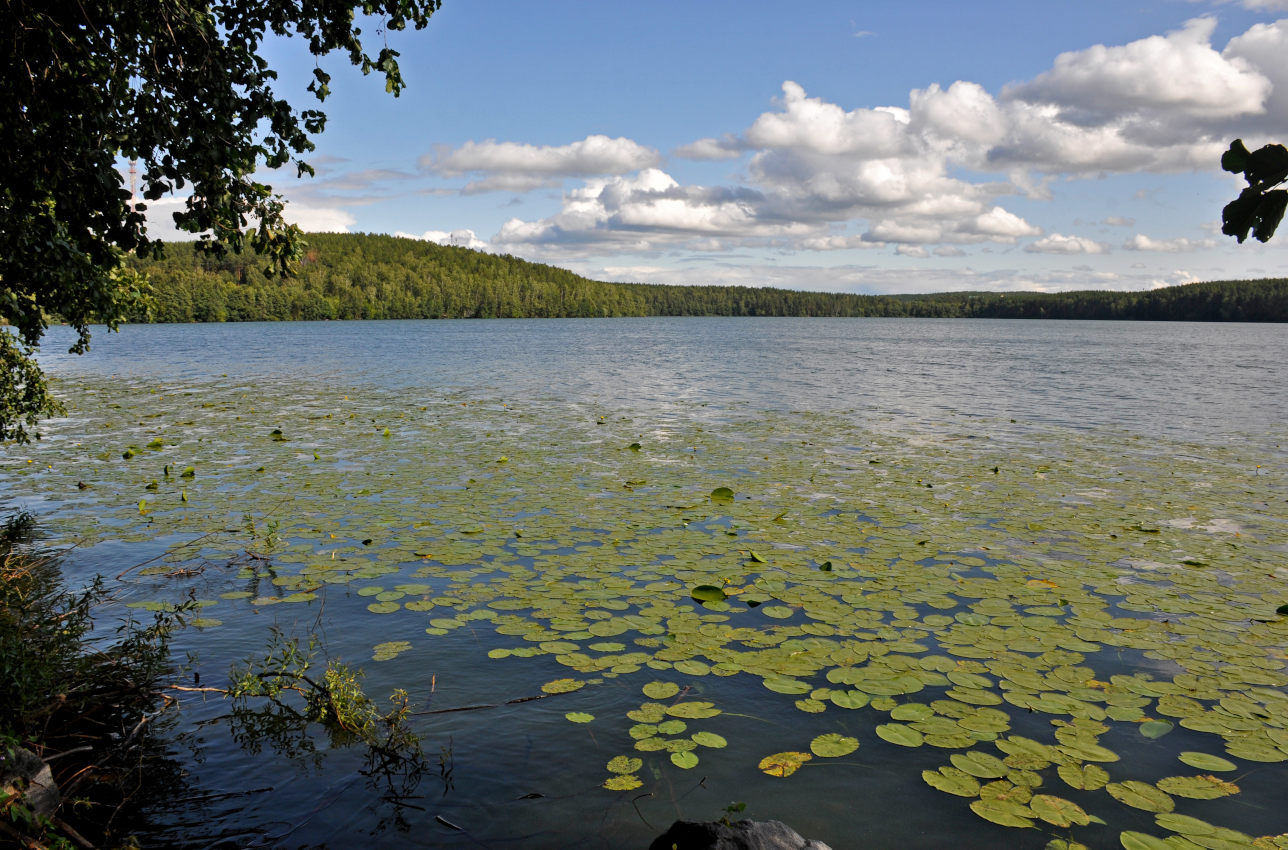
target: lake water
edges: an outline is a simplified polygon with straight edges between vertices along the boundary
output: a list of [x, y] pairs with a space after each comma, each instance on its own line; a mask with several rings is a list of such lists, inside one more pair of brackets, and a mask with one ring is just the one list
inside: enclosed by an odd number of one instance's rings
[[[10, 507], [34, 511], [52, 544], [68, 545], [67, 577], [122, 576], [109, 616], [195, 593], [203, 619], [177, 639], [204, 684], [223, 684], [233, 662], [264, 653], [271, 629], [320, 639], [324, 654], [363, 668], [371, 695], [408, 690], [429, 768], [394, 801], [358, 747], [332, 747], [323, 734], [275, 743], [230, 722], [228, 701], [186, 693], [165, 740], [184, 787], [156, 806], [158, 846], [641, 847], [678, 817], [711, 821], [735, 800], [755, 819], [779, 818], [833, 846], [1044, 847], [1051, 839], [1119, 847], [1122, 834], [1198, 835], [1194, 822], [1264, 836], [1288, 831], [1279, 801], [1288, 759], [1288, 627], [1274, 609], [1288, 600], [1288, 478], [1285, 474], [1288, 330], [1280, 326], [1144, 323], [689, 318], [660, 319], [133, 326], [96, 336], [89, 356], [61, 355], [72, 336], [55, 327], [40, 358], [70, 410], [29, 447], [9, 447], [0, 466], [0, 495]], [[1179, 753], [1229, 758], [1232, 770], [1187, 767]]]

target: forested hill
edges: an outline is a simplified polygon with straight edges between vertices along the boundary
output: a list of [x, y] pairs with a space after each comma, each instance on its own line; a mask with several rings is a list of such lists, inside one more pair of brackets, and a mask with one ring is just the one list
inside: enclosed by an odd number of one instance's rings
[[149, 274], [156, 295], [152, 321], [183, 322], [331, 319], [587, 317], [666, 315], [856, 316], [1106, 319], [1288, 322], [1288, 279], [1200, 283], [1140, 292], [1085, 291], [1058, 293], [950, 293], [910, 296], [867, 296], [752, 287], [615, 284], [590, 280], [558, 268], [467, 249], [390, 236], [355, 234], [310, 234], [308, 251], [296, 276], [284, 280], [263, 275], [264, 262], [252, 254], [213, 258], [196, 254], [191, 243], [170, 243], [163, 260], [136, 263]]

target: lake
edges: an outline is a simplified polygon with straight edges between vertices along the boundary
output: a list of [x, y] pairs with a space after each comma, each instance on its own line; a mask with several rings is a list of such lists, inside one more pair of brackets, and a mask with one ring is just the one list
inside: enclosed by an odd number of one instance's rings
[[4, 453], [0, 491], [9, 509], [29, 509], [64, 556], [69, 581], [121, 576], [107, 620], [196, 596], [202, 609], [175, 646], [204, 684], [224, 685], [234, 663], [266, 654], [272, 633], [318, 641], [318, 653], [362, 668], [372, 697], [406, 689], [427, 760], [413, 776], [370, 771], [363, 748], [332, 743], [319, 729], [272, 738], [216, 695], [184, 692], [163, 738], [181, 786], [155, 805], [156, 843], [167, 846], [643, 847], [678, 817], [712, 821], [738, 802], [753, 819], [777, 818], [833, 846], [1141, 847], [1175, 834], [1205, 847], [1288, 832], [1280, 795], [1288, 776], [1288, 617], [1288, 478], [1285, 474], [1288, 332], [1283, 326], [957, 320], [655, 319], [134, 326], [96, 335], [89, 356], [61, 355], [72, 335], [55, 327], [41, 356], [69, 415], [42, 425], [42, 441]]

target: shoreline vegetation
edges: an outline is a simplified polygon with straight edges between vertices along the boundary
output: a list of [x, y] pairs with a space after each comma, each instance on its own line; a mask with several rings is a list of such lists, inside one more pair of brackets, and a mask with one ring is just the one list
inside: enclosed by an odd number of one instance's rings
[[295, 275], [287, 279], [265, 274], [267, 260], [252, 253], [205, 256], [196, 251], [194, 243], [170, 243], [162, 260], [131, 260], [133, 267], [149, 276], [155, 298], [151, 311], [131, 314], [128, 321], [167, 323], [368, 319], [641, 317], [646, 316], [742, 316], [1064, 319], [1171, 321], [1288, 322], [1288, 278], [1194, 283], [1145, 291], [995, 292], [954, 292], [919, 295], [863, 295], [734, 286], [690, 286], [593, 281], [554, 266], [407, 238], [370, 234], [308, 234], [308, 246]]

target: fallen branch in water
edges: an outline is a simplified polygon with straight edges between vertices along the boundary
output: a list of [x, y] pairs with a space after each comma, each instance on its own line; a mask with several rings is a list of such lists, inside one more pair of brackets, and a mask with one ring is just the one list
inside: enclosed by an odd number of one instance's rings
[[548, 698], [556, 694], [539, 694], [508, 700], [502, 703], [490, 704], [483, 704], [464, 706], [442, 709], [413, 712], [411, 716], [420, 716], [487, 709], [516, 704]]

